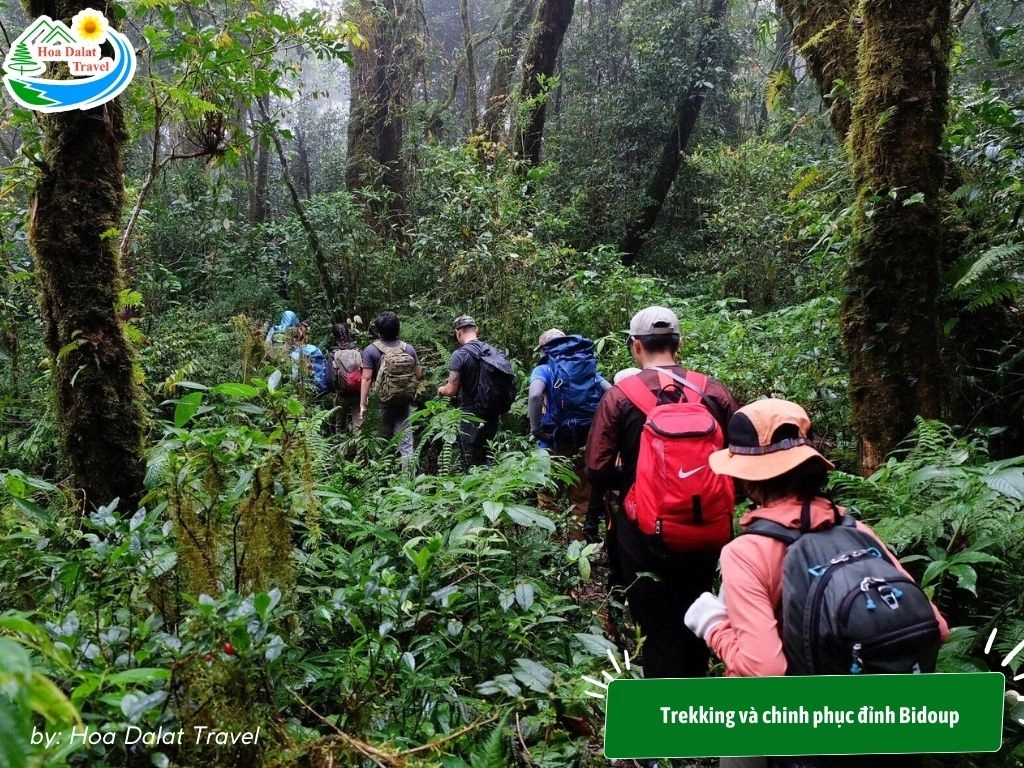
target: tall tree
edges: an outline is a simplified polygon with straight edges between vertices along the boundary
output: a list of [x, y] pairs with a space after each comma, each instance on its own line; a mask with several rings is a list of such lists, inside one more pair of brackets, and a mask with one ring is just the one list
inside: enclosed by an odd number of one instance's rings
[[781, 7], [793, 25], [793, 37], [799, 51], [805, 59], [825, 101], [829, 106], [829, 118], [834, 129], [842, 140], [850, 129], [851, 101], [857, 75], [857, 26], [863, 22], [855, 13], [856, 0], [780, 0]]
[[[44, 340], [52, 361], [54, 404], [63, 450], [74, 474], [74, 484], [83, 490], [86, 505], [98, 505], [120, 497], [122, 510], [133, 511], [143, 493], [143, 414], [133, 369], [134, 356], [114, 309], [122, 279], [116, 239], [109, 236], [120, 224], [124, 206], [123, 151], [128, 135], [120, 98], [90, 110], [41, 115], [44, 155], [31, 207], [29, 240], [41, 289], [41, 310], [45, 327]], [[22, 3], [27, 13], [34, 16], [45, 12], [68, 23], [73, 15], [94, 4], [87, 2]]]
[[549, 80], [554, 75], [559, 52], [574, 11], [574, 0], [541, 0], [525, 56], [522, 69], [523, 75], [520, 95], [521, 113], [516, 137], [515, 146], [518, 156], [532, 165], [539, 164], [544, 127]]
[[940, 149], [948, 95], [950, 32], [950, 0], [863, 0], [859, 9], [863, 27], [858, 49], [857, 89], [852, 111], [849, 146], [851, 167], [857, 193], [857, 235], [850, 260], [847, 291], [841, 314], [842, 332], [850, 363], [850, 387], [855, 427], [861, 442], [862, 471], [871, 472], [912, 428], [915, 415], [938, 417], [941, 402], [943, 371], [939, 354], [940, 332], [937, 307], [943, 234], [941, 195], [944, 165]]
[[467, 109], [470, 135], [475, 135], [477, 131], [478, 116], [477, 99], [477, 84], [475, 54], [468, 0], [460, 0], [460, 14], [463, 32], [464, 52], [466, 64]]
[[481, 120], [481, 129], [490, 141], [497, 141], [501, 136], [507, 114], [508, 97], [517, 62], [528, 30], [536, 9], [536, 0], [510, 0], [497, 33], [497, 48], [493, 67], [489, 81], [483, 116]]
[[364, 49], [354, 50], [355, 63], [351, 76], [351, 86], [346, 181], [349, 191], [356, 192], [366, 186], [381, 191], [376, 213], [400, 216], [403, 209], [402, 201], [405, 185], [401, 154], [405, 131], [406, 114], [411, 103], [413, 66], [418, 56], [409, 0], [360, 0], [360, 27], [370, 44]]
[[646, 201], [629, 227], [620, 245], [623, 264], [633, 264], [658, 216], [670, 189], [677, 176], [682, 154], [686, 149], [711, 86], [712, 71], [721, 65], [723, 50], [721, 30], [727, 11], [727, 0], [712, 0], [706, 20], [703, 24], [695, 58], [696, 70], [686, 81], [676, 103], [672, 125], [663, 143], [661, 156], [647, 184]]

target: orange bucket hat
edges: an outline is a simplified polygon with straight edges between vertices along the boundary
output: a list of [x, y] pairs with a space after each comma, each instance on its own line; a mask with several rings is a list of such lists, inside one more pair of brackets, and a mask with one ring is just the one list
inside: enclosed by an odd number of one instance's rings
[[750, 403], [734, 413], [729, 422], [727, 431], [728, 447], [710, 454], [709, 465], [715, 473], [752, 481], [763, 481], [782, 475], [811, 458], [819, 459], [830, 469], [836, 468], [815, 447], [811, 434], [811, 422], [805, 410], [797, 404], [786, 400], [770, 398]]

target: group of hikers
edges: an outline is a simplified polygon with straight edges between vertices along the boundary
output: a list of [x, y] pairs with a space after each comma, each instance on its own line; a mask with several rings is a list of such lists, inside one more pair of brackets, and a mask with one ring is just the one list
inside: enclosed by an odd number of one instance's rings
[[[291, 310], [283, 312], [280, 322], [267, 331], [265, 342], [270, 357], [291, 356], [293, 380], [310, 384], [317, 393], [331, 393], [340, 416], [336, 424], [341, 429], [347, 424], [356, 431], [361, 428], [374, 390], [379, 406], [379, 433], [385, 438], [397, 438], [399, 453], [404, 463], [410, 463], [414, 450], [413, 434], [408, 421], [419, 392], [423, 371], [416, 348], [400, 338], [401, 321], [394, 311], [384, 311], [377, 316], [374, 325], [378, 338], [361, 350], [357, 349], [349, 323], [335, 323], [332, 328], [333, 345], [328, 355], [308, 342], [308, 329]], [[477, 322], [465, 314], [453, 320], [452, 330], [459, 347], [451, 357], [448, 380], [436, 390], [439, 397], [457, 398], [466, 417], [460, 421], [458, 442], [464, 468], [480, 465], [490, 461], [489, 446], [498, 429], [500, 417], [509, 411], [515, 396], [515, 378], [511, 365], [502, 353], [479, 338]]]
[[[645, 678], [704, 677], [713, 652], [724, 664], [726, 676], [755, 676], [934, 672], [939, 648], [950, 632], [945, 619], [885, 544], [870, 528], [833, 502], [824, 489], [832, 463], [819, 451], [808, 414], [799, 404], [778, 398], [760, 399], [741, 407], [724, 384], [679, 364], [680, 326], [672, 309], [652, 305], [633, 315], [628, 332], [629, 352], [636, 366], [619, 372], [610, 383], [598, 373], [593, 341], [553, 328], [541, 334], [535, 349], [541, 359], [530, 375], [528, 406], [531, 432], [541, 449], [572, 460], [580, 480], [568, 493], [586, 540], [598, 542], [601, 520], [607, 522], [604, 542], [613, 582], [623, 588], [629, 613], [643, 638], [640, 653]], [[479, 340], [476, 320], [461, 315], [452, 325], [459, 347], [451, 357], [447, 382], [436, 390], [439, 397], [462, 395], [461, 407], [470, 415], [460, 428], [460, 446], [468, 465], [488, 462], [487, 447], [515, 394], [510, 367], [501, 352]], [[399, 318], [387, 311], [376, 319], [380, 338], [360, 352], [359, 390], [350, 394], [353, 424], [363, 417], [374, 381], [380, 394], [382, 431], [402, 432], [400, 451], [411, 455], [410, 403], [394, 407], [384, 395], [409, 389], [423, 377], [415, 349], [399, 339]], [[914, 766], [917, 759], [910, 755], [816, 757], [722, 757], [721, 768], [831, 768], [841, 766]], [[733, 537], [735, 501], [745, 498], [752, 504], [739, 520], [741, 535]], [[355, 350], [346, 327], [334, 326], [338, 348]], [[711, 592], [720, 570], [719, 594]], [[642, 764], [652, 768], [659, 764], [653, 757]]]

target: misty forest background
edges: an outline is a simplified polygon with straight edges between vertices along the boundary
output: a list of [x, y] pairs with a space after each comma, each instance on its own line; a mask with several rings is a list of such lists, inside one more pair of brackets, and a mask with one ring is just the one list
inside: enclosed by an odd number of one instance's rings
[[[583, 682], [639, 640], [628, 624], [611, 627], [622, 598], [605, 594], [601, 552], [571, 538], [564, 514], [538, 509], [536, 491], [565, 483], [569, 468], [532, 450], [523, 396], [503, 423], [495, 466], [460, 474], [451, 455], [459, 411], [430, 397], [446, 376], [452, 316], [474, 314], [487, 341], [508, 349], [524, 386], [538, 333], [553, 326], [597, 339], [605, 376], [629, 364], [623, 330], [637, 308], [663, 302], [681, 316], [684, 362], [724, 381], [742, 402], [773, 394], [805, 404], [838, 468], [831, 489], [891, 542], [956, 627], [940, 658], [943, 671], [1003, 670], [1011, 688], [1022, 658], [999, 664], [1024, 635], [1024, 129], [1024, 2], [996, 0], [362, 0], [349, 7], [248, 0], [100, 3], [138, 49], [139, 73], [120, 99], [86, 113], [34, 114], [3, 100], [0, 155], [0, 766], [601, 766], [602, 705]], [[265, 326], [293, 308], [327, 349], [331, 322], [351, 318], [363, 344], [377, 312], [393, 308], [424, 363], [415, 473], [404, 473], [371, 418], [360, 436], [331, 429], [330, 407], [262, 347]], [[226, 747], [29, 744], [33, 726], [56, 732], [199, 727], [261, 731], [260, 744]], [[931, 766], [1021, 766], [1024, 707], [1010, 708], [999, 754], [930, 757]], [[67, 20], [89, 2], [0, 3], [6, 47], [37, 14]]]

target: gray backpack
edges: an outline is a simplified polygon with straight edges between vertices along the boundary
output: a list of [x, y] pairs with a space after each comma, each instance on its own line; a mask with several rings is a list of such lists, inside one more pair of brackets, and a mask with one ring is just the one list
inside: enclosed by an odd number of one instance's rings
[[759, 518], [746, 528], [745, 533], [771, 537], [787, 544], [783, 570], [782, 611], [782, 637], [788, 675], [934, 672], [941, 639], [931, 602], [915, 582], [895, 567], [875, 538], [856, 527], [854, 517], [841, 514], [834, 504], [834, 525], [824, 529], [810, 531], [810, 500], [803, 503], [800, 530]]

